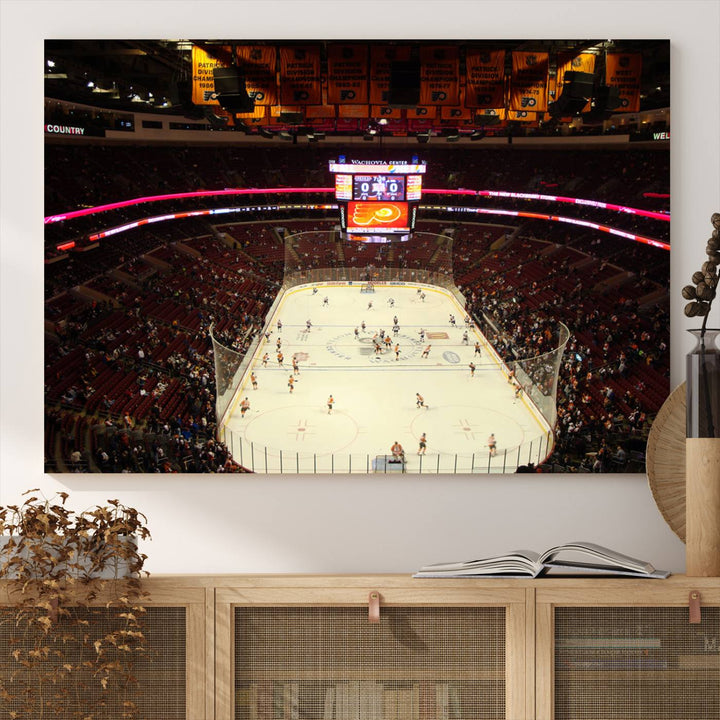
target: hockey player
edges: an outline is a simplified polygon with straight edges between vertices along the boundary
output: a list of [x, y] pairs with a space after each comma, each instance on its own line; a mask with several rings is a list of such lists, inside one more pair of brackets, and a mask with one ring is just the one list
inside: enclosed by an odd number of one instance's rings
[[487, 442], [489, 450], [490, 456], [495, 456], [496, 452], [496, 448], [497, 444], [496, 439], [492, 432], [489, 437]]
[[417, 453], [418, 455], [423, 454], [423, 456], [426, 452], [427, 443], [426, 434], [427, 433], [422, 433], [422, 434], [419, 441], [419, 448]]

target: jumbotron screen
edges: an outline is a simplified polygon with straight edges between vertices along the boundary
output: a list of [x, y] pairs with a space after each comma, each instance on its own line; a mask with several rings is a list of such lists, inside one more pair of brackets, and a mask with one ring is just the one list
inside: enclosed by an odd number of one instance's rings
[[352, 199], [359, 201], [375, 200], [380, 201], [405, 201], [405, 176], [385, 175], [380, 175], [353, 175], [353, 186]]
[[345, 229], [351, 234], [408, 233], [411, 229], [408, 202], [352, 201], [348, 203]]
[[342, 155], [338, 162], [333, 161], [329, 162], [329, 169], [335, 176], [335, 196], [337, 200], [352, 201], [420, 201], [422, 194], [422, 176], [426, 171], [426, 164], [415, 161], [411, 163], [397, 162], [364, 161], [354, 160], [347, 163]]

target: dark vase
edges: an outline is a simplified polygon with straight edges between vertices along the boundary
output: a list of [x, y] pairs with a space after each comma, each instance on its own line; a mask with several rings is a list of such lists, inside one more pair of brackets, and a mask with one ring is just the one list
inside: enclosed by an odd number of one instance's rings
[[686, 435], [689, 438], [720, 438], [720, 351], [715, 342], [720, 333], [719, 329], [705, 329], [704, 333], [700, 330], [688, 330], [696, 339], [696, 347], [687, 355], [686, 382], [687, 419]]

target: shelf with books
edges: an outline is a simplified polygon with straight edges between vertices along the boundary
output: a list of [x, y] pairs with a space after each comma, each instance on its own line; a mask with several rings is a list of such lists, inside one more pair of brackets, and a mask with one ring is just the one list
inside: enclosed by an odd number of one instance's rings
[[285, 683], [278, 681], [272, 683], [249, 683], [237, 689], [235, 695], [235, 717], [241, 720], [288, 720], [316, 718], [323, 720], [354, 720], [358, 718], [378, 720], [446, 720], [463, 717], [501, 717], [498, 704], [493, 702], [482, 683], [469, 683], [461, 684], [437, 682], [408, 683], [400, 682], [351, 681], [327, 684], [313, 688], [299, 683]]
[[610, 717], [626, 720], [706, 720], [711, 717], [720, 717], [720, 582], [716, 579], [702, 582], [701, 623], [690, 623], [688, 599], [697, 580], [677, 577], [653, 586], [636, 583], [628, 585], [624, 593], [604, 592], [603, 582], [576, 587], [544, 585], [536, 591], [536, 674], [537, 720], [604, 720]]
[[[341, 720], [360, 717], [393, 720], [442, 720], [463, 717], [503, 719], [532, 716], [527, 686], [533, 674], [527, 644], [527, 590], [509, 587], [472, 591], [463, 582], [455, 588], [446, 586], [440, 597], [438, 587], [395, 576], [386, 580], [377, 575], [371, 585], [359, 588], [339, 577], [333, 582], [324, 577], [319, 588], [301, 587], [302, 579], [289, 579], [290, 588], [280, 589], [271, 581], [263, 592], [262, 577], [255, 588], [224, 588], [217, 591], [216, 627], [218, 637], [228, 637], [230, 642], [218, 649], [216, 718], [226, 720], [272, 720], [296, 717]], [[368, 622], [368, 593], [372, 588], [382, 596], [379, 623]], [[280, 703], [289, 688], [297, 703]]]

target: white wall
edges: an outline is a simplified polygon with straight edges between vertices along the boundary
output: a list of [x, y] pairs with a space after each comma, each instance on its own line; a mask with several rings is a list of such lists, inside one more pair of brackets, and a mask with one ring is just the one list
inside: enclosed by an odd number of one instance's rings
[[672, 386], [683, 381], [683, 355], [689, 348], [680, 290], [703, 260], [711, 213], [720, 210], [720, 50], [720, 3], [716, 0], [674, 2], [631, 0], [552, 2], [441, 2], [386, 2], [155, 2], [131, 0], [115, 3], [2, 1], [1, 8], [2, 177], [0, 215], [2, 224], [1, 347], [0, 504], [16, 502], [24, 489], [39, 487], [48, 495], [65, 488], [76, 510], [115, 497], [147, 513], [154, 540], [146, 548], [152, 573], [263, 572], [408, 572], [427, 562], [472, 557], [520, 547], [541, 548], [567, 540], [590, 539], [651, 560], [657, 565], [680, 573], [684, 567], [684, 546], [667, 527], [653, 501], [644, 475], [618, 476], [395, 477], [127, 476], [47, 476], [43, 475], [42, 230], [42, 41], [44, 37], [223, 37], [268, 38], [347, 37], [364, 38], [581, 37], [670, 38], [672, 45]]

